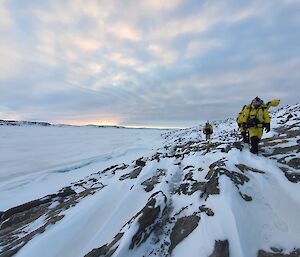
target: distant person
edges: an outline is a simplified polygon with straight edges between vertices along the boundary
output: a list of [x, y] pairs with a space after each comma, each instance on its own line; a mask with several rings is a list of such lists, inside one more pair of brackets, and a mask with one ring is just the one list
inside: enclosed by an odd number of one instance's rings
[[211, 124], [207, 121], [204, 127], [203, 128], [203, 132], [206, 136], [206, 141], [210, 140], [211, 136], [213, 132], [213, 128]]
[[243, 122], [244, 112], [247, 105], [244, 105], [236, 120], [242, 137], [242, 141], [245, 143], [249, 143], [249, 134], [247, 129], [244, 125], [243, 127]]
[[255, 97], [252, 101], [251, 104], [247, 105], [244, 109], [243, 114], [240, 120], [242, 124], [243, 125], [241, 125], [244, 130], [248, 130], [249, 134], [249, 138], [251, 147], [250, 149], [251, 153], [256, 154], [258, 154], [258, 146], [261, 140], [263, 133], [263, 129], [265, 129], [267, 133], [268, 132], [270, 131], [270, 117], [267, 106], [264, 103], [259, 97]]
[[[244, 126], [242, 125], [243, 121], [244, 112], [247, 105], [244, 105], [241, 111], [238, 115], [236, 120], [242, 137], [242, 141], [245, 143], [249, 143], [249, 132], [247, 126]], [[271, 107], [275, 107], [279, 105], [280, 101], [280, 99], [275, 99], [270, 101], [265, 104], [265, 107], [268, 111], [270, 108]], [[263, 104], [263, 101], [262, 102]]]

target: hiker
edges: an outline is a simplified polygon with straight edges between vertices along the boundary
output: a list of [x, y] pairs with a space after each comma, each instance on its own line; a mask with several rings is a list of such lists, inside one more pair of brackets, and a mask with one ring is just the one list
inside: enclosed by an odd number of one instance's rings
[[249, 143], [249, 136], [248, 131], [246, 127], [242, 126], [244, 113], [245, 109], [247, 105], [244, 105], [241, 111], [238, 115], [237, 119], [236, 119], [240, 132], [242, 136], [242, 141], [245, 143]]
[[213, 132], [213, 128], [211, 124], [207, 121], [203, 129], [203, 132], [206, 136], [206, 141], [210, 140], [211, 135]]
[[242, 124], [243, 125], [241, 125], [244, 130], [248, 130], [251, 148], [250, 149], [251, 153], [258, 154], [258, 146], [262, 137], [263, 133], [263, 129], [265, 129], [267, 133], [268, 132], [270, 131], [270, 118], [267, 106], [263, 103], [263, 102], [259, 97], [255, 97], [252, 101], [251, 104], [247, 105], [244, 109], [243, 114], [240, 120]]
[[[245, 143], [249, 143], [249, 133], [247, 127], [242, 126], [242, 123], [245, 109], [247, 105], [244, 105], [236, 120], [240, 131], [241, 132], [242, 140]], [[270, 108], [271, 107], [275, 107], [279, 105], [280, 101], [279, 99], [275, 99], [270, 101], [265, 104], [266, 107], [265, 107], [268, 111]]]

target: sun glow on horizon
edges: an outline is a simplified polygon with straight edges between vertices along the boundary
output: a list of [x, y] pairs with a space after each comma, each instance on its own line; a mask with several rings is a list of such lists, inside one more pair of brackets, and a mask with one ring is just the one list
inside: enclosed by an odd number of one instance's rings
[[75, 125], [80, 126], [88, 125], [105, 126], [116, 126], [120, 125], [120, 121], [118, 120], [108, 119], [105, 119], [101, 120], [68, 120], [56, 121], [56, 123], [71, 125]]

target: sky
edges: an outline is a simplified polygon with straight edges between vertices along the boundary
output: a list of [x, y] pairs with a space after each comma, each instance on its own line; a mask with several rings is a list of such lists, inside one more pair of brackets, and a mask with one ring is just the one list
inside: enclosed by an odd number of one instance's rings
[[280, 97], [282, 106], [299, 102], [300, 62], [300, 0], [251, 0], [247, 1], [233, 0], [102, 0], [0, 0], [0, 119], [33, 120], [82, 125], [87, 124], [118, 125], [154, 127], [186, 127], [195, 126], [204, 120], [217, 120], [236, 116], [243, 105], [251, 102], [254, 97], [259, 96], [266, 101]]

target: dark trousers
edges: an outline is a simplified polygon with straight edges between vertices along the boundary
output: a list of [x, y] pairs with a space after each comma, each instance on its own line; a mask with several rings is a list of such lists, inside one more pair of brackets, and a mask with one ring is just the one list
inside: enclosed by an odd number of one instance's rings
[[260, 140], [258, 137], [254, 136], [250, 138], [250, 143], [251, 145], [250, 152], [254, 154], [258, 154], [258, 147]]

